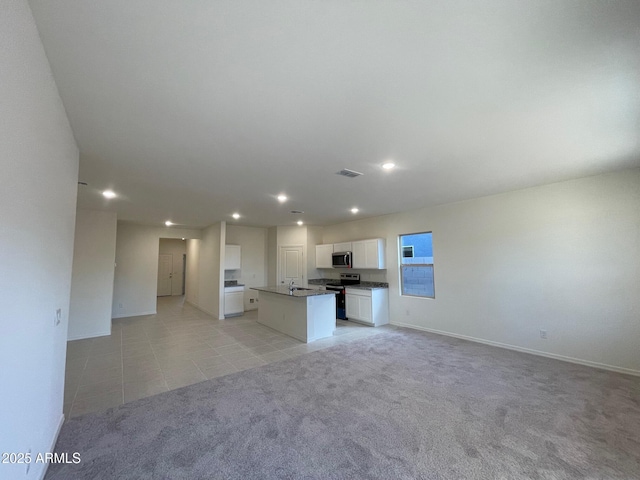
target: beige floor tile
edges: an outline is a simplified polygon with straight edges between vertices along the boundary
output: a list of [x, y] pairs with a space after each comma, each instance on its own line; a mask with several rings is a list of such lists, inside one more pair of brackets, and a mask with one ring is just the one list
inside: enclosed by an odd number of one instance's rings
[[279, 350], [271, 345], [268, 345], [264, 344], [266, 345], [261, 345], [253, 347], [249, 347], [248, 350], [257, 355], [262, 355], [267, 353], [276, 352]]
[[194, 360], [194, 362], [198, 368], [203, 369], [212, 367], [217, 366], [229, 365], [229, 361], [225, 360], [223, 356], [214, 356], [216, 357], [211, 357], [203, 359], [198, 359]]
[[198, 371], [193, 373], [177, 375], [167, 376], [166, 381], [168, 386], [171, 390], [197, 383], [207, 380], [203, 373]]
[[230, 364], [225, 364], [223, 365], [211, 366], [207, 368], [202, 369], [203, 373], [207, 379], [211, 379], [223, 376], [234, 373], [240, 370]]
[[88, 367], [84, 370], [80, 379], [80, 383], [85, 384], [95, 383], [103, 380], [116, 378], [122, 375], [122, 365], [114, 366], [95, 365], [91, 367]]
[[219, 347], [235, 345], [237, 344], [237, 341], [233, 338], [225, 334], [226, 335], [221, 335], [213, 339], [208, 340], [208, 344], [213, 347], [217, 349]]
[[168, 387], [163, 376], [159, 379], [144, 381], [129, 382], [124, 384], [124, 399], [125, 403], [133, 401], [160, 393], [168, 391]]
[[230, 354], [233, 353], [242, 352], [246, 350], [242, 345], [235, 343], [237, 344], [228, 345], [217, 347], [215, 347], [215, 349], [219, 354], [224, 355]]
[[269, 344], [279, 350], [283, 350], [289, 348], [301, 345], [303, 344], [303, 342], [293, 339], [284, 339], [286, 340], [281, 340], [277, 342], [271, 343]]
[[193, 360], [205, 359], [222, 355], [215, 349], [210, 346], [208, 349], [200, 350], [188, 353], [184, 356]]
[[253, 353], [246, 350], [244, 351], [236, 352], [227, 354], [223, 354], [222, 357], [225, 360], [232, 363], [236, 361], [245, 360], [250, 358], [254, 358], [257, 356], [253, 354]]
[[84, 359], [88, 358], [91, 350], [91, 345], [92, 341], [77, 340], [79, 341], [74, 341], [68, 342], [67, 347], [67, 360], [80, 359]]
[[123, 386], [122, 378], [119, 379], [111, 379], [83, 385], [81, 384], [78, 388], [75, 398], [76, 401], [84, 398], [110, 394], [116, 392], [120, 392], [122, 395], [122, 384]]
[[111, 392], [93, 397], [88, 397], [81, 399], [76, 399], [71, 407], [70, 416], [72, 417], [86, 414], [87, 413], [103, 411], [122, 404], [123, 402], [123, 395], [122, 390], [119, 392]]
[[123, 383], [146, 382], [157, 381], [164, 380], [164, 376], [161, 369], [158, 367], [154, 369], [149, 369], [142, 371], [134, 371], [136, 370], [125, 371], [123, 377]]
[[239, 370], [243, 370], [260, 366], [268, 364], [262, 358], [254, 357], [255, 358], [250, 358], [234, 361], [230, 363]]
[[250, 337], [241, 339], [237, 342], [246, 347], [253, 347], [266, 344], [266, 342], [260, 339], [253, 336]]
[[160, 367], [156, 356], [152, 353], [134, 357], [129, 357], [123, 358], [122, 362], [123, 366], [123, 370], [126, 374], [127, 371], [142, 371], [150, 369], [155, 369]]
[[267, 353], [259, 355], [259, 358], [263, 359], [266, 363], [272, 363], [284, 360], [291, 358], [291, 357], [282, 351], [274, 351], [276, 352]]
[[189, 365], [184, 365], [174, 366], [166, 368], [162, 368], [161, 370], [165, 378], [170, 377], [176, 377], [198, 373], [201, 371], [196, 364], [191, 361]]

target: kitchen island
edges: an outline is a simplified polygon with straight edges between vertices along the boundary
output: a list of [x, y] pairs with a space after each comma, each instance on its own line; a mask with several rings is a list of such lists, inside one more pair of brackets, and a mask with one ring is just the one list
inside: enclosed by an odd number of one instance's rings
[[292, 292], [288, 286], [251, 287], [259, 293], [258, 322], [280, 332], [307, 343], [323, 338], [332, 336], [336, 327], [336, 306], [335, 291], [308, 289], [296, 287]]

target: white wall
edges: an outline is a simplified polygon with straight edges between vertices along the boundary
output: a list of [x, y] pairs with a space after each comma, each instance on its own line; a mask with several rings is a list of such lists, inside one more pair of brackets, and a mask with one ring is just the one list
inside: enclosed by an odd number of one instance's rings
[[199, 281], [200, 245], [201, 241], [198, 239], [191, 239], [186, 240], [187, 252], [187, 259], [185, 284], [185, 301], [193, 305], [198, 306], [199, 304]]
[[186, 240], [184, 241], [180, 239], [167, 239], [161, 238], [159, 244], [159, 254], [172, 254], [172, 268], [173, 272], [172, 279], [172, 295], [182, 295], [183, 285], [183, 255], [186, 254]]
[[[0, 276], [0, 298], [2, 305], [0, 316], [0, 452], [49, 452], [62, 420], [64, 378], [78, 173], [78, 151], [27, 1], [20, 0], [0, 0], [0, 169], [3, 181], [0, 190], [2, 217], [0, 232], [0, 261], [4, 274]], [[31, 464], [28, 476], [24, 464], [0, 464], [0, 479], [39, 478], [44, 470], [44, 464]], [[61, 309], [61, 324], [54, 326], [56, 309]]]
[[[199, 243], [190, 242], [190, 249], [197, 249], [198, 264], [196, 268], [197, 280], [193, 282], [187, 282], [188, 291], [186, 296], [188, 301], [201, 310], [219, 319], [224, 319], [224, 250], [226, 234], [226, 222], [219, 222], [202, 230], [202, 237]], [[197, 289], [197, 292], [191, 292], [192, 287]], [[188, 274], [191, 276], [188, 265]], [[190, 250], [186, 254], [190, 256]]]
[[[390, 310], [392, 323], [441, 332], [633, 373], [640, 374], [639, 323], [640, 302], [640, 169], [636, 169], [559, 183], [446, 205], [325, 227], [323, 234], [323, 243], [380, 237], [386, 238], [387, 277], [390, 284]], [[400, 297], [398, 286], [398, 234], [433, 231], [436, 299]], [[548, 330], [548, 340], [540, 339], [539, 329]]]
[[272, 286], [277, 285], [277, 270], [278, 248], [278, 242], [277, 238], [278, 228], [274, 226], [267, 229], [267, 284]]
[[[267, 228], [239, 226], [235, 225], [227, 225], [226, 230], [226, 244], [241, 245], [241, 269], [237, 270], [225, 271], [225, 280], [236, 280], [240, 283], [245, 285], [244, 302], [244, 311], [257, 309], [259, 305], [254, 301], [257, 297], [257, 291], [251, 290], [250, 287], [267, 286]], [[252, 304], [251, 299], [255, 299]]]
[[117, 222], [116, 213], [77, 209], [76, 221], [68, 334], [69, 340], [107, 335], [111, 334], [111, 321]]
[[156, 313], [159, 242], [160, 238], [200, 238], [201, 230], [182, 229], [173, 227], [155, 227], [131, 224], [124, 222], [118, 222], [116, 241], [116, 262], [112, 311], [113, 318], [143, 315]]
[[307, 250], [308, 254], [306, 259], [307, 271], [307, 280], [310, 279], [324, 278], [324, 269], [316, 269], [315, 245], [322, 244], [323, 228], [315, 226], [309, 226], [307, 229]]

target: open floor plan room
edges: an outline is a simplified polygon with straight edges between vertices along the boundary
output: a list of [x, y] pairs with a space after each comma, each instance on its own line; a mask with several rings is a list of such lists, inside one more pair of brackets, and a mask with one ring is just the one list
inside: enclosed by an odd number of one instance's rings
[[640, 0], [178, 0], [0, 0], [0, 305], [0, 480], [242, 479], [627, 480], [640, 478]]

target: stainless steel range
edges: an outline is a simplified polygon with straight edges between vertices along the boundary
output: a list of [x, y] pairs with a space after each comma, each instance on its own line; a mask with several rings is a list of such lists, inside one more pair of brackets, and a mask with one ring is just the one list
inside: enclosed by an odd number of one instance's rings
[[349, 320], [346, 316], [346, 295], [345, 290], [346, 286], [358, 284], [360, 283], [360, 274], [346, 273], [340, 273], [340, 280], [333, 283], [326, 284], [326, 289], [337, 291], [336, 298], [336, 316], [338, 319]]

